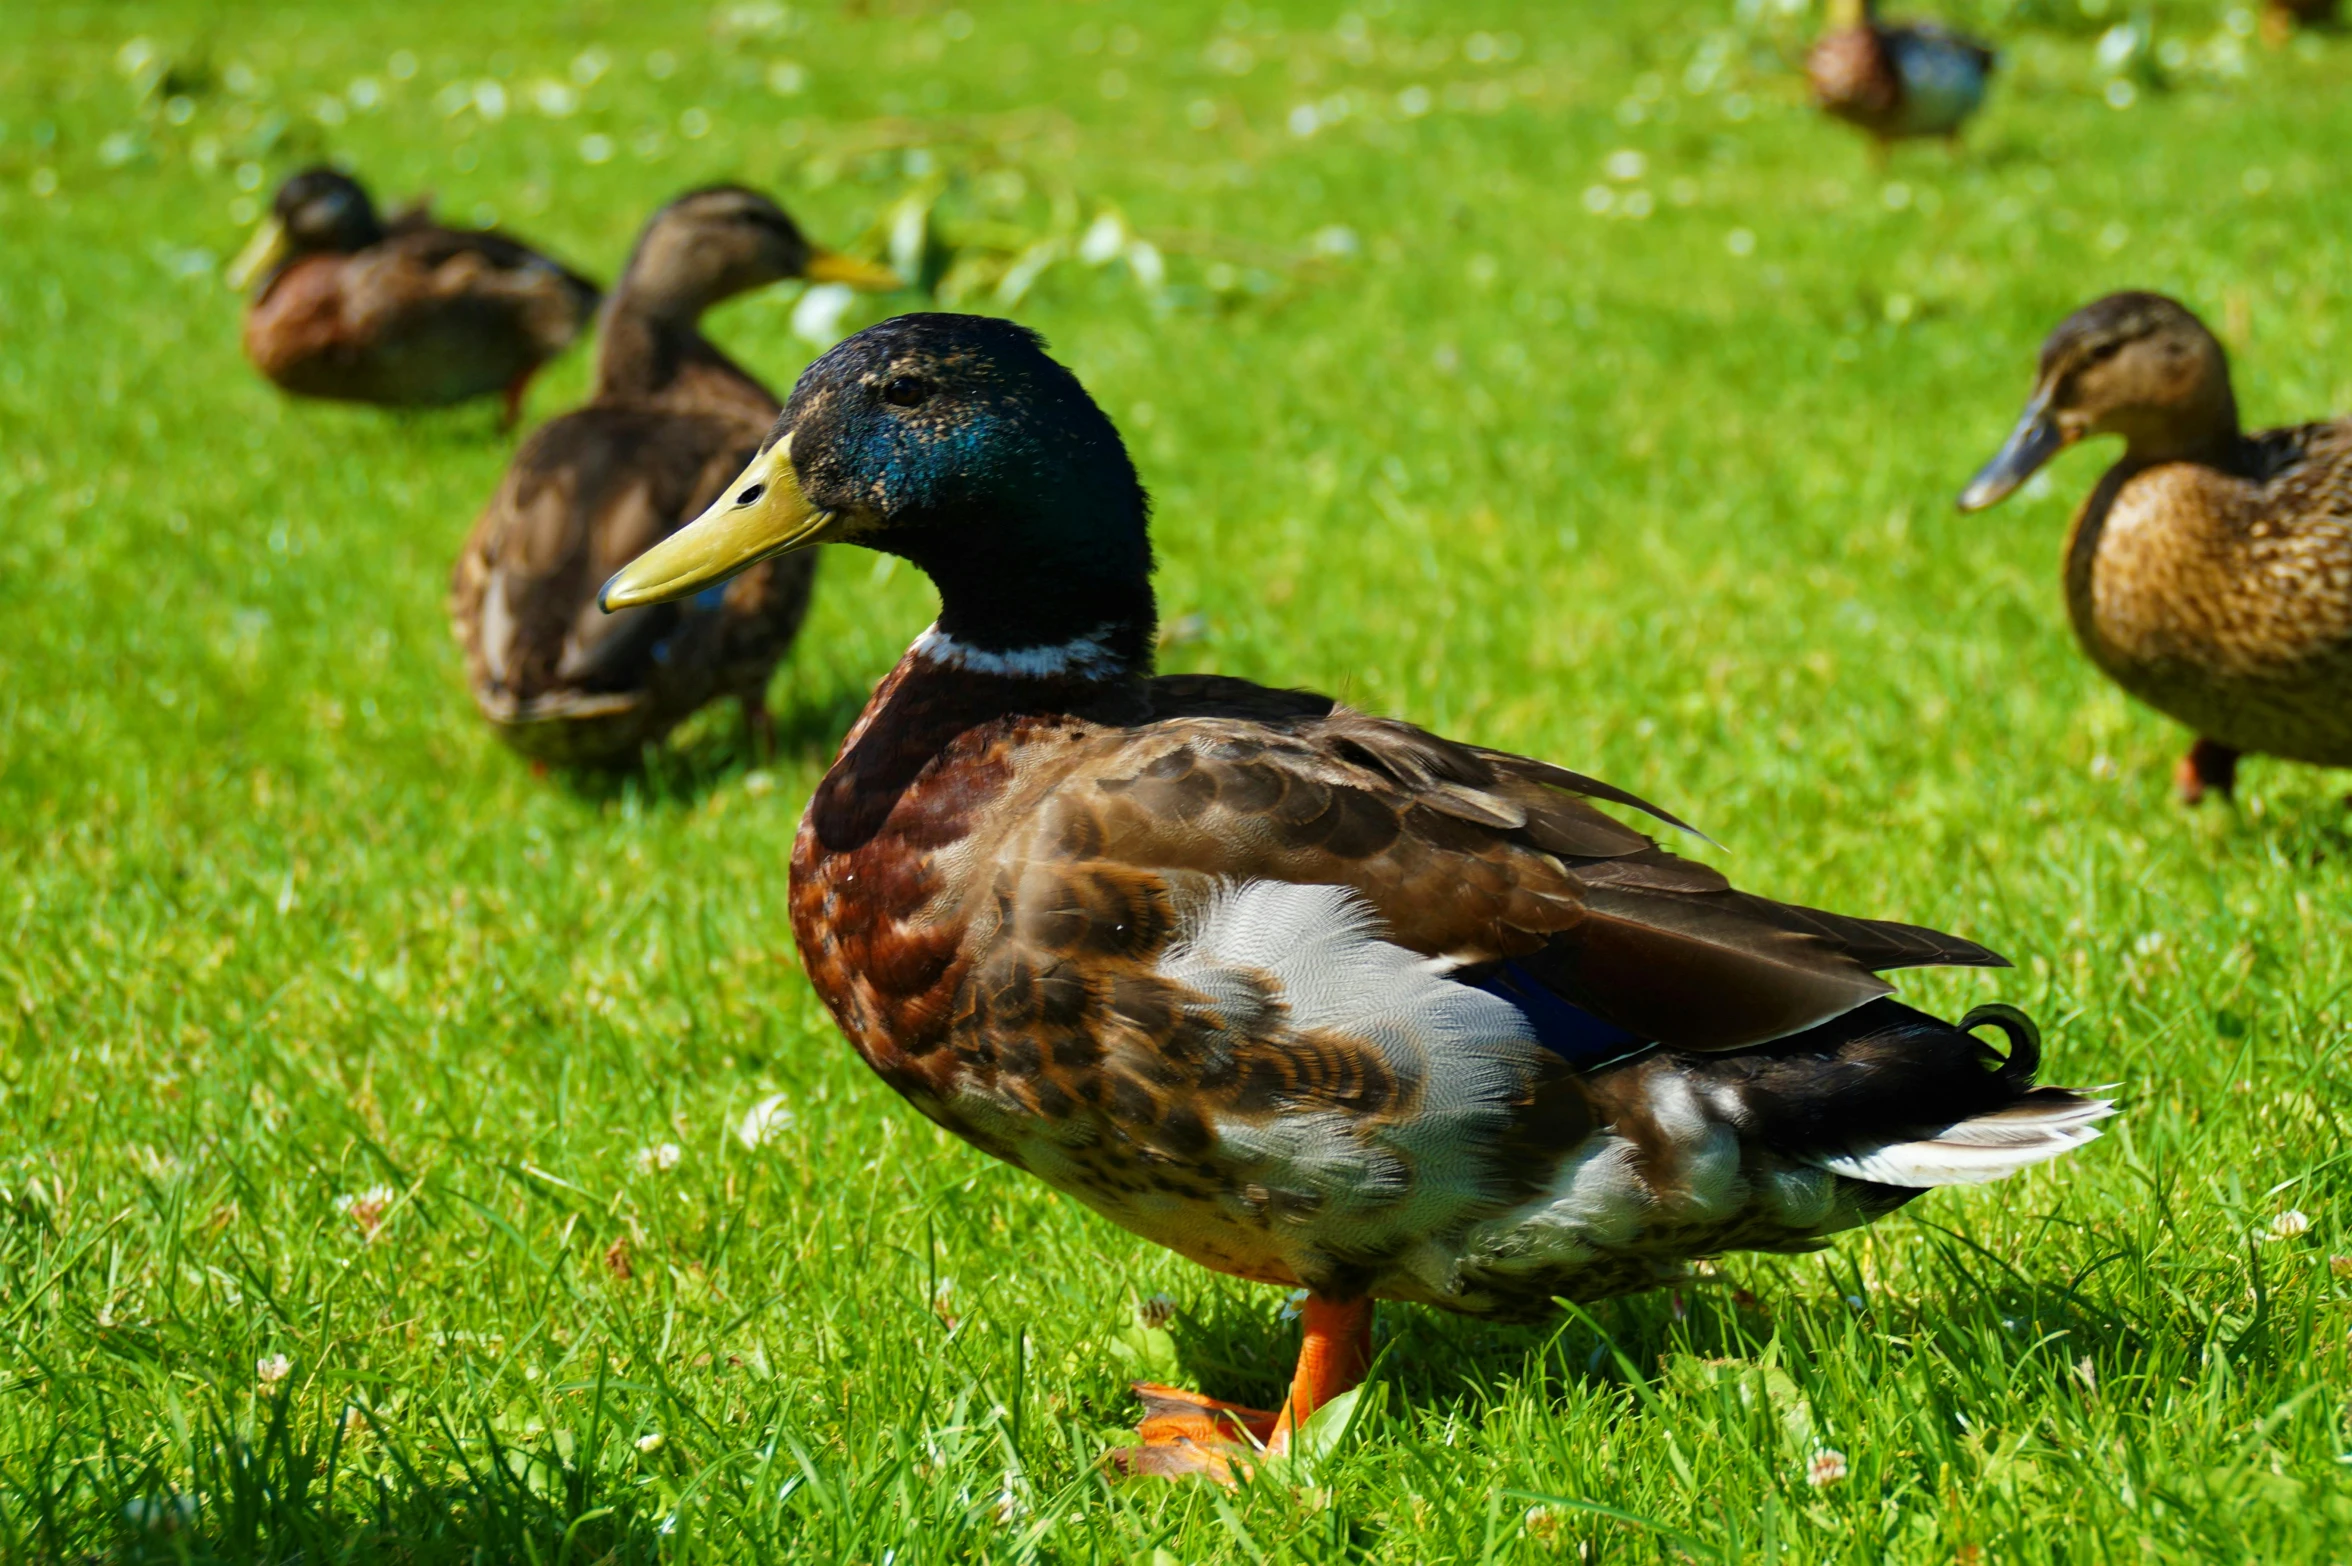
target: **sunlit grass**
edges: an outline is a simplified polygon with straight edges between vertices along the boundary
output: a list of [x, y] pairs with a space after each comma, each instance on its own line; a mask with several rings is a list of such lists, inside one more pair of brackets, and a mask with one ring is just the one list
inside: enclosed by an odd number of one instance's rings
[[[1948, 499], [2014, 416], [2041, 332], [2080, 299], [2123, 284], [2175, 290], [2225, 331], [2255, 421], [2352, 409], [2352, 42], [2259, 48], [2246, 14], [2186, 3], [2092, 17], [2072, 0], [1960, 7], [2008, 52], [1991, 108], [1958, 154], [1907, 148], [1886, 169], [1806, 111], [1789, 67], [1808, 24], [1769, 4], [1380, 6], [557, 7], [360, 3], [258, 11], [159, 3], [0, 8], [0, 802], [0, 1003], [0, 1554], [12, 1559], [1333, 1561], [2342, 1559], [2352, 1547], [2346, 1352], [2346, 849], [2339, 776], [2255, 761], [2239, 809], [2182, 815], [2164, 789], [2182, 734], [2104, 686], [2070, 644], [2055, 581], [2062, 521], [2099, 459], [2080, 454], [2004, 511], [1961, 520]], [[1929, 1004], [2008, 998], [2045, 1019], [2054, 1080], [2126, 1083], [2130, 1115], [2085, 1155], [1991, 1190], [1943, 1193], [1814, 1259], [1728, 1258], [1716, 1282], [1524, 1332], [1393, 1308], [1366, 1412], [1304, 1489], [1109, 1488], [1096, 1474], [1141, 1372], [1270, 1399], [1293, 1346], [1276, 1295], [1180, 1264], [929, 1129], [853, 1059], [801, 982], [784, 920], [785, 853], [800, 804], [869, 686], [928, 617], [927, 588], [867, 554], [827, 560], [815, 618], [774, 692], [788, 744], [769, 770], [746, 771], [731, 714], [696, 722], [653, 777], [584, 793], [533, 780], [475, 719], [441, 617], [446, 566], [508, 453], [485, 408], [410, 419], [285, 402], [243, 369], [217, 270], [281, 172], [322, 153], [610, 276], [642, 216], [683, 186], [726, 177], [769, 186], [828, 243], [923, 245], [943, 291], [1041, 326], [1125, 428], [1156, 497], [1170, 663], [1301, 685], [1608, 776], [1691, 816], [1757, 890], [1961, 930], [2015, 956], [2017, 971], [1914, 980]], [[712, 330], [780, 388], [815, 351], [787, 290], [727, 308]], [[534, 393], [542, 417], [585, 384], [577, 354]]]

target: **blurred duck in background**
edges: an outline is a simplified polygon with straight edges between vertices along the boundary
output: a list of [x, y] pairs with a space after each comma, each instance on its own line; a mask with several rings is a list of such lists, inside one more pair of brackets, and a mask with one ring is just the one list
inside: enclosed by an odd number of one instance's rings
[[887, 268], [817, 248], [767, 196], [739, 187], [715, 187], [680, 196], [651, 219], [603, 313], [593, 392], [587, 404], [540, 427], [520, 449], [455, 566], [449, 609], [476, 703], [507, 743], [540, 764], [623, 766], [706, 702], [725, 694], [741, 702], [754, 751], [764, 753], [772, 738], [765, 689], [804, 617], [814, 575], [810, 556], [767, 562], [693, 599], [605, 616], [594, 601], [605, 578], [704, 509], [756, 451], [780, 404], [769, 390], [700, 335], [702, 313], [728, 298], [784, 279], [803, 278], [886, 292], [900, 283]]
[[2065, 595], [2076, 635], [2093, 661], [2130, 694], [2190, 727], [2198, 737], [2177, 768], [2176, 786], [2185, 803], [2233, 790], [2239, 755], [2252, 753], [2329, 766], [2352, 766], [2352, 418], [2243, 433], [2223, 347], [2197, 317], [2170, 297], [2128, 291], [2099, 299], [2063, 320], [2043, 345], [2032, 395], [2010, 439], [1959, 498], [1963, 512], [1995, 505], [2064, 448], [2095, 435], [2120, 435], [2126, 447], [2076, 513], [2065, 557]]
[[596, 307], [600, 290], [589, 280], [504, 234], [437, 226], [421, 208], [383, 220], [360, 184], [332, 168], [311, 168], [289, 178], [278, 188], [271, 210], [228, 272], [230, 286], [253, 290], [243, 327], [243, 351], [265, 377], [296, 395], [399, 407], [437, 407], [502, 394], [506, 428], [514, 426], [531, 375], [579, 336]]
[[1816, 103], [1824, 111], [1869, 133], [1881, 158], [1895, 140], [1923, 137], [1955, 139], [1961, 126], [1980, 109], [1997, 56], [1990, 47], [1936, 23], [1878, 21], [1876, 0], [1831, 0], [1827, 25], [1808, 56], [1807, 70]]
[[2266, 42], [2276, 46], [2285, 44], [2300, 27], [2331, 26], [2338, 20], [2339, 0], [2266, 0], [2261, 20], [2262, 34]]

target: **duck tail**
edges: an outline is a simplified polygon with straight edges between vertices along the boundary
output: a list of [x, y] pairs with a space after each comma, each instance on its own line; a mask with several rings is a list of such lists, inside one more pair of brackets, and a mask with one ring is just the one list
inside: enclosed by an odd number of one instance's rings
[[2097, 1123], [2117, 1113], [2114, 1101], [2074, 1090], [2033, 1085], [2040, 1062], [2040, 1031], [2031, 1018], [2017, 1008], [1996, 1003], [1976, 1007], [1960, 1021], [1963, 1034], [1982, 1026], [1997, 1027], [2009, 1040], [2008, 1054], [1993, 1076], [2017, 1096], [2005, 1104], [1961, 1119], [1929, 1135], [1812, 1158], [1818, 1167], [1858, 1180], [1901, 1188], [1986, 1183], [2073, 1151], [2103, 1134]]

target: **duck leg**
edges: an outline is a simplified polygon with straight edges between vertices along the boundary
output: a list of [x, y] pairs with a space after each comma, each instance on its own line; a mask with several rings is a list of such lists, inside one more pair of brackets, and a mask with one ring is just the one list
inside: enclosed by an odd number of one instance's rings
[[2176, 766], [2175, 790], [2183, 804], [2193, 806], [2202, 802], [2208, 792], [2215, 792], [2227, 800], [2233, 793], [2240, 751], [2206, 738], [2199, 738]]
[[743, 695], [739, 698], [744, 718], [748, 745], [753, 763], [760, 766], [772, 759], [776, 740], [774, 719], [767, 706], [765, 692], [763, 688]]
[[1175, 1477], [1202, 1474], [1228, 1484], [1249, 1461], [1253, 1444], [1276, 1456], [1287, 1452], [1296, 1431], [1318, 1408], [1360, 1384], [1370, 1364], [1373, 1302], [1367, 1298], [1339, 1302], [1312, 1293], [1304, 1304], [1302, 1345], [1288, 1396], [1279, 1413], [1268, 1413], [1158, 1384], [1140, 1383], [1134, 1387], [1146, 1410], [1137, 1431], [1144, 1444], [1115, 1453], [1115, 1463], [1127, 1473]]
[[536, 372], [537, 366], [532, 366], [516, 374], [502, 389], [502, 410], [499, 428], [501, 434], [511, 434], [520, 422], [527, 388]]

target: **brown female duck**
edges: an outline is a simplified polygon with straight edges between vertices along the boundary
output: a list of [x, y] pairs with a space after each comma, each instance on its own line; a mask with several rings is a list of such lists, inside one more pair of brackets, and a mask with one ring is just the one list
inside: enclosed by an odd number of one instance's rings
[[779, 407], [771, 392], [699, 334], [699, 317], [719, 301], [784, 278], [811, 277], [886, 290], [899, 282], [888, 270], [816, 248], [769, 198], [747, 189], [720, 186], [679, 197], [650, 220], [602, 316], [594, 389], [587, 405], [550, 421], [523, 443], [454, 568], [449, 609], [477, 705], [507, 742], [536, 761], [568, 765], [623, 765], [706, 702], [724, 694], [741, 702], [755, 751], [769, 740], [765, 687], [804, 615], [814, 570], [808, 557], [762, 564], [691, 602], [607, 616], [594, 606], [596, 588], [611, 572], [701, 510], [755, 450]]
[[505, 423], [512, 427], [530, 377], [577, 336], [598, 303], [597, 285], [501, 233], [436, 226], [420, 211], [384, 223], [361, 185], [333, 169], [312, 168], [287, 179], [275, 194], [271, 213], [229, 270], [229, 283], [241, 289], [260, 281], [246, 312], [242, 338], [248, 359], [272, 382], [298, 395], [400, 407], [441, 406], [502, 393]]
[[[1652, 808], [1592, 778], [1235, 678], [1152, 675], [1154, 610], [1145, 499], [1117, 432], [1076, 381], [1021, 327], [974, 317], [915, 314], [852, 336], [805, 372], [761, 455], [703, 517], [619, 573], [603, 596], [615, 608], [695, 595], [743, 566], [830, 539], [904, 556], [938, 586], [941, 613], [876, 692], [808, 806], [791, 858], [792, 922], [811, 982], [868, 1064], [938, 1123], [1154, 1241], [1223, 1273], [1308, 1290], [1302, 1355], [1279, 1417], [1156, 1386], [1133, 1469], [1225, 1472], [1243, 1432], [1281, 1447], [1295, 1424], [1364, 1374], [1375, 1298], [1513, 1320], [1674, 1279], [1688, 1259], [1729, 1249], [1806, 1250], [1939, 1184], [1993, 1179], [2087, 1142], [2106, 1104], [2033, 1083], [2038, 1042], [2021, 1013], [1988, 1007], [1955, 1026], [1893, 1002], [1879, 969], [2001, 961], [1974, 943], [1928, 930], [1794, 907], [1742, 892], [1588, 803]], [[2009, 1035], [2005, 1062], [1966, 1031], [1984, 1022]]]
[[2098, 434], [2121, 436], [2125, 449], [2077, 511], [2065, 556], [2065, 597], [2076, 635], [2094, 663], [2130, 694], [2190, 727], [2198, 737], [2176, 771], [2179, 794], [2193, 805], [2209, 791], [2231, 792], [2239, 756], [2253, 753], [2330, 766], [2352, 766], [2352, 418], [2245, 434], [2241, 429], [2224, 349], [2196, 316], [2169, 297], [2128, 291], [2094, 301], [2061, 322], [2042, 347], [2034, 389], [2017, 429], [1959, 499], [1964, 512], [1994, 505], [2065, 447]]
[[1877, 20], [1875, 0], [1833, 0], [1825, 29], [1808, 55], [1807, 72], [1816, 103], [1823, 111], [1870, 133], [1881, 152], [1894, 140], [1930, 136], [1953, 137], [1982, 104], [1997, 56], [1991, 48], [1938, 24], [1921, 22], [1891, 23]]

